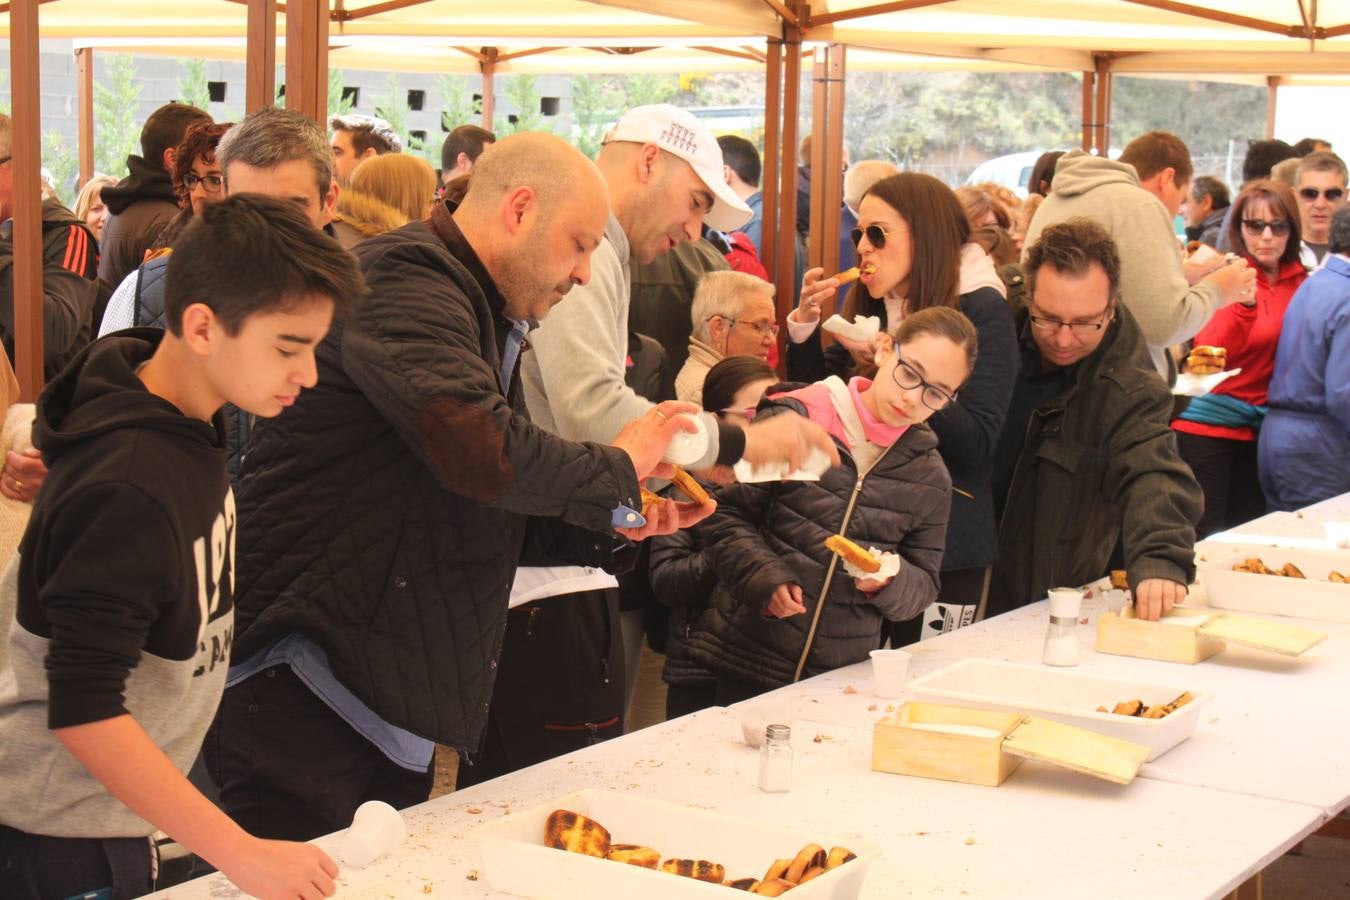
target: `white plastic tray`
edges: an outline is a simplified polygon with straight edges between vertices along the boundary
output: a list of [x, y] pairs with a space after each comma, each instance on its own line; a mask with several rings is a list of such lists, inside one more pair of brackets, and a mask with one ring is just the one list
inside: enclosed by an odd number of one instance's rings
[[544, 847], [545, 820], [556, 809], [566, 809], [588, 816], [606, 828], [615, 842], [650, 846], [660, 851], [663, 859], [677, 857], [709, 860], [724, 865], [728, 880], [744, 877], [761, 878], [775, 859], [795, 855], [805, 844], [818, 843], [827, 851], [834, 846], [845, 846], [857, 854], [857, 858], [788, 892], [796, 900], [855, 900], [859, 895], [870, 863], [881, 854], [878, 848], [851, 838], [840, 838], [788, 828], [769, 822], [743, 819], [633, 795], [599, 790], [581, 790], [499, 819], [474, 830], [480, 842], [486, 877], [494, 890], [536, 900], [681, 900], [685, 898], [735, 898], [730, 888], [658, 871]]
[[1029, 713], [1149, 747], [1151, 762], [1192, 735], [1198, 723], [1200, 709], [1213, 695], [1207, 692], [1191, 690], [1194, 700], [1162, 719], [1149, 719], [1096, 712], [1098, 705], [1111, 709], [1116, 703], [1140, 698], [1147, 706], [1167, 703], [1189, 689], [1183, 685], [1163, 685], [1098, 677], [1067, 670], [969, 658], [909, 683], [913, 699], [983, 709], [1006, 710]]
[[[1331, 569], [1350, 575], [1350, 550], [1324, 550], [1260, 547], [1253, 546], [1233, 555], [1201, 562], [1198, 571], [1209, 605], [1221, 608], [1336, 622], [1350, 622], [1350, 584], [1330, 583], [1327, 578]], [[1306, 575], [1306, 580], [1233, 571], [1233, 566], [1253, 557], [1260, 558], [1268, 568], [1278, 569], [1290, 561]]]

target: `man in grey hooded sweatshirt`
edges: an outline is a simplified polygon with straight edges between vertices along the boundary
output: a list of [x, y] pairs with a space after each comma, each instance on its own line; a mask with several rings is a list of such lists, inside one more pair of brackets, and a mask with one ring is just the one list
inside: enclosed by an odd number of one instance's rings
[[1025, 237], [1025, 248], [1034, 245], [1046, 227], [1080, 217], [1091, 219], [1106, 229], [1118, 249], [1121, 263], [1121, 300], [1141, 327], [1156, 369], [1170, 383], [1176, 371], [1166, 348], [1192, 338], [1218, 309], [1255, 292], [1255, 273], [1241, 261], [1218, 265], [1190, 285], [1172, 223], [1186, 195], [1193, 172], [1189, 151], [1179, 137], [1163, 132], [1149, 132], [1129, 143], [1116, 162], [1075, 149], [1062, 156], [1055, 169], [1054, 191], [1039, 208]]

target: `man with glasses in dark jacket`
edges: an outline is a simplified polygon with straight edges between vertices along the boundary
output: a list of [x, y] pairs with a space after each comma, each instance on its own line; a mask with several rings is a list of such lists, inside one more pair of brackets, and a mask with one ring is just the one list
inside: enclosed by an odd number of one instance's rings
[[1194, 570], [1195, 525], [1202, 510], [1203, 495], [1188, 466], [1180, 459], [1170, 423], [1173, 397], [1155, 373], [1142, 331], [1120, 300], [1120, 259], [1105, 229], [1084, 218], [1047, 227], [1025, 257], [1028, 304], [1016, 313], [1023, 362], [995, 457], [994, 496], [1001, 518], [999, 548], [991, 585], [988, 613], [993, 616], [1043, 598], [1052, 587], [1081, 585], [1104, 575], [1114, 546], [1123, 537], [1126, 569], [1140, 617], [1154, 620], [1185, 598]]

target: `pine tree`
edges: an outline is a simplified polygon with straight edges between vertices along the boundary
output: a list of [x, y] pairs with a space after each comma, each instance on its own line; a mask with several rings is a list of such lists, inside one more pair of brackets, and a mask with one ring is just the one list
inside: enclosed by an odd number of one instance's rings
[[127, 173], [126, 156], [139, 152], [139, 137], [141, 125], [137, 120], [137, 108], [141, 87], [137, 82], [134, 62], [129, 55], [118, 54], [106, 57], [106, 69], [94, 84], [95, 150], [95, 169], [121, 179]]
[[207, 112], [210, 110], [210, 94], [208, 82], [206, 61], [199, 59], [189, 59], [180, 60], [184, 71], [177, 81], [178, 102], [190, 105]]

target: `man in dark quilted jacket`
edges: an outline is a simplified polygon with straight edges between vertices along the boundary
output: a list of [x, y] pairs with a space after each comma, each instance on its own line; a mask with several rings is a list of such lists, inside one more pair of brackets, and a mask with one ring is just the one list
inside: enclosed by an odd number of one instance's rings
[[239, 504], [237, 627], [229, 684], [205, 751], [227, 812], [258, 834], [304, 840], [348, 826], [360, 803], [378, 798], [401, 808], [427, 799], [435, 742], [473, 755], [480, 747], [498, 666], [512, 581], [520, 561], [613, 566], [620, 536], [637, 540], [700, 520], [714, 508], [664, 501], [647, 506], [644, 526], [639, 479], [666, 473], [659, 461], [674, 433], [693, 426], [677, 414], [694, 407], [667, 402], [621, 430], [610, 444], [571, 442], [531, 424], [516, 373], [524, 336], [574, 285], [585, 283], [608, 216], [608, 192], [594, 165], [558, 137], [523, 133], [502, 141], [481, 158], [461, 205], [437, 204], [429, 218], [363, 243], [357, 253], [371, 294], [317, 349], [321, 388], [306, 393], [281, 417], [256, 429], [241, 466]]

